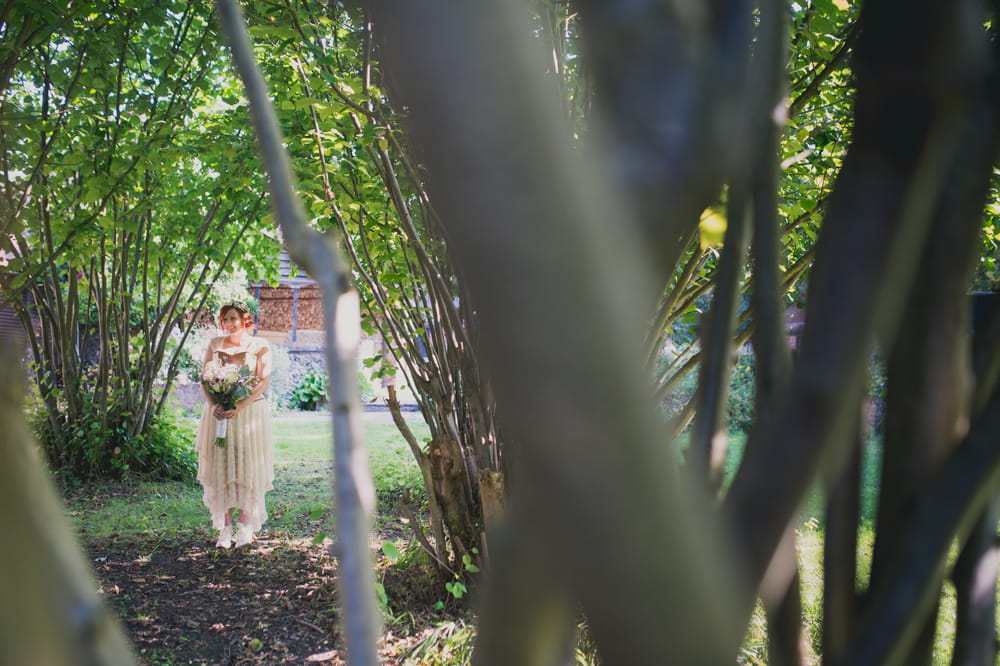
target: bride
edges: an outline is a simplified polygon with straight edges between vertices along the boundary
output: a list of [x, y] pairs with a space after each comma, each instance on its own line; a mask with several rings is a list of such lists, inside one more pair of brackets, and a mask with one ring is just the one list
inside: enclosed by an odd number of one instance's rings
[[[273, 447], [270, 403], [263, 395], [270, 381], [272, 356], [267, 341], [252, 335], [253, 317], [248, 303], [235, 301], [222, 305], [218, 314], [218, 321], [223, 335], [213, 338], [206, 349], [202, 370], [212, 361], [241, 366], [245, 364], [258, 379], [250, 394], [237, 402], [235, 409], [228, 410], [214, 402], [209, 392], [202, 386], [205, 403], [199, 426], [196, 447], [199, 459], [198, 480], [203, 487], [203, 500], [211, 515], [213, 526], [219, 533], [215, 546], [222, 548], [232, 547], [235, 535], [235, 546], [239, 547], [250, 543], [268, 517], [265, 507], [265, 494], [273, 488]], [[218, 421], [226, 421], [224, 445], [216, 445]], [[238, 511], [239, 524], [234, 534], [232, 519], [234, 509]]]

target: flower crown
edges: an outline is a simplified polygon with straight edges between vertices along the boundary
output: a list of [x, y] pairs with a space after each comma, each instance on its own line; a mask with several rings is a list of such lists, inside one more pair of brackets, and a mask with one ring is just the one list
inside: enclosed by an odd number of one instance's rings
[[247, 299], [230, 299], [219, 304], [219, 311], [225, 308], [233, 308], [247, 314], [258, 314], [259, 310], [259, 306], [256, 300], [248, 297]]
[[260, 308], [257, 300], [248, 288], [247, 282], [235, 276], [212, 284], [208, 302], [215, 307], [216, 313], [221, 314], [222, 308], [234, 308], [244, 314], [258, 315]]

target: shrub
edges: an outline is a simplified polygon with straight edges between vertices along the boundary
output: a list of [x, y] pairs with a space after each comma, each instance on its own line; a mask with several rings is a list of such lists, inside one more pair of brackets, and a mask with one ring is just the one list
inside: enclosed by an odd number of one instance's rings
[[65, 420], [60, 423], [60, 437], [54, 432], [44, 409], [36, 409], [29, 414], [29, 421], [36, 439], [43, 448], [52, 469], [63, 477], [81, 480], [98, 478], [115, 479], [176, 480], [185, 481], [195, 479], [198, 467], [197, 456], [193, 446], [195, 435], [193, 423], [181, 417], [175, 409], [168, 409], [158, 415], [154, 415], [145, 431], [136, 435], [129, 435], [128, 415], [105, 415], [97, 404], [91, 404], [72, 422]]
[[328, 394], [328, 385], [326, 373], [311, 371], [304, 375], [301, 381], [292, 392], [290, 402], [293, 408], [310, 411], [314, 411], [326, 403]]
[[[747, 433], [752, 426], [755, 416], [755, 387], [756, 379], [754, 354], [749, 351], [740, 351], [737, 355], [730, 376], [730, 384], [727, 411], [727, 424], [730, 433]], [[699, 368], [696, 367], [683, 378], [674, 389], [673, 393], [666, 399], [663, 406], [667, 416], [672, 417], [679, 413], [689, 400], [695, 399], [699, 378]], [[672, 359], [665, 354], [659, 360], [657, 371], [661, 372]]]
[[161, 414], [154, 416], [148, 429], [141, 439], [136, 460], [144, 476], [159, 480], [174, 480], [183, 481], [195, 479], [198, 471], [198, 460], [194, 445], [197, 427], [194, 422], [184, 418], [180, 413], [172, 409], [166, 409]]
[[[737, 354], [730, 376], [730, 388], [728, 402], [728, 431], [733, 434], [749, 432], [755, 420], [756, 358], [752, 351], [741, 350]], [[868, 437], [876, 437], [881, 435], [884, 416], [884, 405], [886, 390], [885, 361], [874, 355], [869, 364], [869, 391], [866, 416], [869, 429]], [[698, 369], [696, 368], [681, 380], [674, 392], [665, 402], [664, 408], [668, 417], [677, 414], [689, 400], [694, 398], [698, 381]], [[661, 372], [673, 358], [665, 354], [658, 361], [657, 372]]]
[[377, 397], [377, 394], [372, 381], [365, 372], [359, 372], [357, 380], [360, 397], [362, 403], [370, 403], [375, 401]]
[[755, 417], [755, 391], [756, 387], [755, 356], [752, 352], [740, 351], [737, 356], [730, 375], [730, 389], [728, 403], [728, 430], [732, 433], [747, 433], [753, 425]]

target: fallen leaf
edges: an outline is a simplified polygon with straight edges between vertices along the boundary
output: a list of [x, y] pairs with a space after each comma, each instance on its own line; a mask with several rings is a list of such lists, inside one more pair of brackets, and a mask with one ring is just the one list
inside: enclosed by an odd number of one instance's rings
[[305, 662], [314, 662], [330, 661], [338, 657], [338, 653], [335, 649], [327, 652], [314, 654], [306, 657]]

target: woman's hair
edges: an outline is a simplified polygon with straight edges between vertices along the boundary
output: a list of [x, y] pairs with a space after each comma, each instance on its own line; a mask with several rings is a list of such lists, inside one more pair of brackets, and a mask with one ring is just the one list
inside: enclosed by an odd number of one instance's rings
[[252, 328], [254, 324], [254, 318], [252, 313], [250, 313], [248, 309], [237, 304], [231, 304], [222, 305], [218, 314], [218, 318], [220, 322], [225, 315], [230, 309], [240, 313], [243, 319], [244, 328]]

